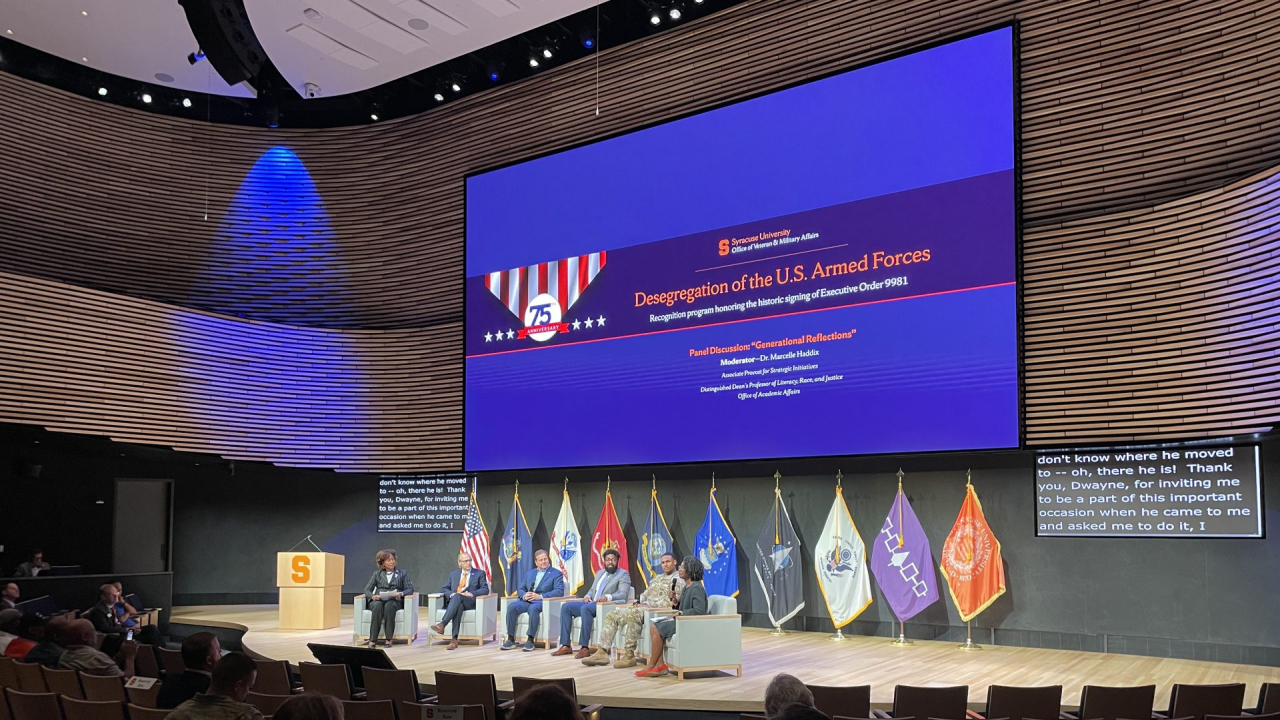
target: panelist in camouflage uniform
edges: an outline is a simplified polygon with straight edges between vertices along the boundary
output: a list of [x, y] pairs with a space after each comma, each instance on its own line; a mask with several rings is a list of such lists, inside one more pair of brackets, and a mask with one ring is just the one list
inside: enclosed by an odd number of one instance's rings
[[644, 628], [645, 608], [670, 609], [680, 596], [685, 582], [676, 574], [677, 560], [670, 552], [661, 557], [661, 566], [663, 574], [652, 579], [636, 604], [615, 609], [604, 617], [600, 635], [600, 646], [594, 654], [582, 660], [584, 665], [601, 666], [609, 664], [610, 651], [620, 626], [623, 631], [625, 655], [613, 663], [614, 668], [628, 668], [636, 665], [635, 653], [639, 638]]

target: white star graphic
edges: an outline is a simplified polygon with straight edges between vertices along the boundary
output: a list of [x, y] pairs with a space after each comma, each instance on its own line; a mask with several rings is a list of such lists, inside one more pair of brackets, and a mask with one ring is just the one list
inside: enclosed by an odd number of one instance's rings
[[486, 332], [484, 336], [485, 338], [485, 342], [491, 342], [492, 338], [492, 333]]
[[585, 323], [586, 328], [592, 328], [593, 326], [593, 321], [589, 316], [585, 321], [584, 325]]
[[600, 327], [605, 325], [605, 319], [602, 315], [598, 316], [597, 323]]
[[572, 322], [571, 327], [573, 330], [577, 330], [580, 328], [580, 324], [579, 320], [576, 319]]
[[515, 331], [509, 329], [506, 333], [507, 340], [508, 339], [513, 339], [515, 335]]

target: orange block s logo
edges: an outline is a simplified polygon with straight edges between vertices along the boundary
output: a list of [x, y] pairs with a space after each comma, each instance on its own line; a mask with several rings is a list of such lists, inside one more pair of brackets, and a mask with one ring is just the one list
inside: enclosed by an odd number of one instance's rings
[[718, 253], [721, 257], [729, 254], [729, 246], [730, 244], [728, 239], [721, 239], [718, 244]]
[[303, 555], [295, 555], [291, 561], [291, 566], [293, 570], [291, 577], [294, 582], [298, 584], [303, 584], [308, 582], [311, 578], [310, 563], [310, 559]]

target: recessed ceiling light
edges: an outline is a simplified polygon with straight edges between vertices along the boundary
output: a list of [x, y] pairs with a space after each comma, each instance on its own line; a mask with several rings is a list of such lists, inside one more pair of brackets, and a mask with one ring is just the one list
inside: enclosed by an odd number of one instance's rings
[[549, 59], [553, 56], [552, 51], [549, 49], [544, 49], [542, 52], [543, 57]]
[[459, 84], [455, 83], [451, 84], [451, 89], [455, 92], [460, 92], [461, 88]]
[[103, 87], [99, 87], [97, 91], [98, 95], [103, 96], [107, 96], [108, 92], [107, 88]]
[[670, 9], [669, 15], [672, 20], [679, 20], [681, 16], [681, 13], [679, 9], [674, 7]]
[[89, 13], [86, 11], [81, 11], [81, 15], [85, 17], [88, 17]]
[[6, 29], [6, 34], [11, 35], [13, 35], [14, 34], [12, 30], [10, 29]]
[[182, 103], [183, 107], [186, 108], [190, 108], [192, 105], [192, 101], [188, 98], [183, 98]]
[[440, 93], [435, 93], [434, 98], [437, 102], [441, 102], [445, 99], [443, 95]]
[[152, 101], [152, 96], [148, 93], [143, 93], [141, 98], [144, 103], [150, 104]]
[[539, 63], [537, 59], [531, 57], [529, 61], [530, 66], [535, 68], [539, 66]]
[[82, 62], [83, 62], [87, 63], [88, 61], [87, 57], [82, 57]]
[[430, 28], [428, 21], [418, 18], [413, 18], [408, 21], [408, 26], [412, 29], [419, 31], [424, 31]]
[[380, 120], [377, 114], [371, 114], [371, 120], [376, 121]]
[[653, 14], [650, 19], [651, 24], [655, 25], [659, 25], [661, 23], [661, 19], [659, 15]]

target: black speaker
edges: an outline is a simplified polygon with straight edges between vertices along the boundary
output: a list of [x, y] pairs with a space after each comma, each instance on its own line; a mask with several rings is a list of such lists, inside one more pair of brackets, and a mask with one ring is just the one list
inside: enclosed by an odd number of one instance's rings
[[179, 0], [201, 51], [221, 77], [230, 85], [253, 80], [261, 73], [268, 58], [253, 29], [242, 0]]

